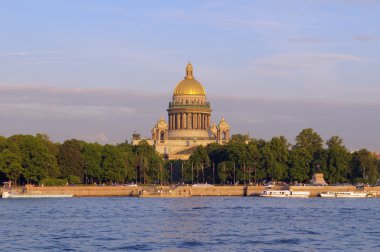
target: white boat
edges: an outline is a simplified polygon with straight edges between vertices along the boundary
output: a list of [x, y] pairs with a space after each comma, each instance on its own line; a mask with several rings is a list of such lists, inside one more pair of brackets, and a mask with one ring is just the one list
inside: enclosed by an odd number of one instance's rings
[[343, 192], [337, 192], [327, 191], [329, 192], [320, 193], [320, 197], [331, 198], [361, 198], [374, 197], [377, 195], [373, 193], [361, 192], [355, 192], [351, 191]]
[[73, 197], [73, 195], [67, 194], [37, 194], [19, 193], [21, 194], [14, 192], [3, 192], [2, 194], [2, 198], [68, 198]]
[[206, 184], [208, 183], [204, 184], [193, 184], [192, 187], [211, 187], [215, 185], [210, 184]]
[[263, 197], [268, 197], [283, 198], [287, 198], [285, 197], [292, 198], [307, 198], [310, 196], [310, 192], [305, 191], [301, 191], [283, 190], [265, 190], [261, 192], [260, 196]]

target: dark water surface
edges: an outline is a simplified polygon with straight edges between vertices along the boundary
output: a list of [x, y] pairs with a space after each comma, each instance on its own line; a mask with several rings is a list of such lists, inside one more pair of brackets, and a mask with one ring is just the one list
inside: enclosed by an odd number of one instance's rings
[[181, 199], [154, 199], [122, 197], [104, 198], [29, 199], [0, 199], [0, 251], [103, 251], [107, 250], [118, 251], [152, 250], [159, 251], [380, 251], [380, 199], [324, 199], [320, 198], [302, 199], [271, 199], [251, 197], [196, 197]]

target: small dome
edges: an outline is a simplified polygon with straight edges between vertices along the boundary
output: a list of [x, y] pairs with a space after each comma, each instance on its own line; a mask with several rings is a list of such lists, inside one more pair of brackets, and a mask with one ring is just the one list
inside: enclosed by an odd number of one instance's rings
[[220, 129], [221, 128], [229, 128], [230, 126], [225, 120], [223, 116], [222, 118], [218, 125]]
[[156, 126], [159, 128], [164, 128], [168, 127], [168, 125], [162, 116], [161, 117], [157, 122]]
[[198, 81], [194, 79], [193, 74], [193, 66], [189, 62], [186, 68], [186, 75], [184, 79], [178, 83], [174, 91], [173, 96], [184, 95], [201, 95], [205, 97], [206, 93], [203, 87]]

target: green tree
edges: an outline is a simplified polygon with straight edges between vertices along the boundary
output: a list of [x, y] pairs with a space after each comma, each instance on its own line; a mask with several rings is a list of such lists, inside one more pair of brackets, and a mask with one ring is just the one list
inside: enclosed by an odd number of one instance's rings
[[154, 147], [150, 145], [145, 141], [141, 141], [138, 145], [134, 146], [134, 164], [139, 183], [146, 183], [144, 184], [153, 183], [158, 183], [161, 177], [166, 178], [161, 175], [164, 175], [163, 168], [163, 160], [156, 151]]
[[343, 140], [337, 136], [332, 136], [326, 143], [328, 147], [327, 152], [327, 172], [326, 176], [328, 183], [347, 182], [349, 177], [350, 169], [349, 165], [350, 159], [350, 154], [346, 148], [343, 144]]
[[128, 142], [117, 145], [117, 146], [120, 150], [122, 152], [125, 164], [126, 169], [125, 172], [125, 177], [126, 181], [131, 182], [136, 180], [136, 171], [134, 165], [134, 161], [133, 146], [129, 144], [127, 143]]
[[378, 166], [377, 168], [378, 159], [374, 156], [373, 156], [371, 152], [366, 149], [362, 149], [358, 151], [357, 151], [352, 154], [351, 166], [352, 172], [352, 176], [353, 182], [362, 182], [366, 183], [375, 184], [377, 179], [378, 179], [379, 175]]
[[[211, 164], [209, 156], [206, 148], [202, 146], [197, 146], [188, 161], [187, 170], [187, 174], [192, 173], [193, 173], [193, 178], [194, 182], [200, 183], [207, 182], [206, 178], [208, 177], [207, 174], [209, 175], [211, 170]], [[211, 181], [207, 181], [212, 183], [212, 178]]]
[[259, 145], [257, 140], [255, 139], [251, 139], [248, 143], [246, 147], [247, 149], [248, 160], [246, 170], [249, 176], [248, 177], [248, 182], [250, 182], [253, 180], [255, 181], [264, 179], [266, 175], [265, 176], [265, 171], [260, 165], [260, 153], [258, 145]]
[[289, 175], [291, 180], [294, 181], [304, 182], [310, 179], [308, 172], [313, 158], [309, 151], [303, 148], [296, 148], [291, 151], [290, 158], [290, 164]]
[[0, 154], [0, 171], [5, 174], [6, 177], [16, 185], [17, 185], [17, 181], [18, 181], [22, 172], [21, 159], [20, 155], [12, 152], [8, 149], [3, 149], [3, 150]]
[[97, 143], [85, 143], [83, 146], [83, 151], [82, 149], [83, 155], [85, 168], [84, 172], [87, 173], [88, 182], [92, 183], [96, 182], [99, 184], [103, 174], [102, 166], [101, 168], [102, 156], [103, 146]]
[[124, 183], [126, 166], [123, 154], [120, 150], [120, 149], [115, 146], [111, 145], [105, 145], [103, 149], [102, 155], [102, 159], [103, 177], [104, 181], [114, 183], [112, 182], [117, 182], [122, 183], [123, 181]]
[[285, 137], [281, 136], [279, 137], [273, 137], [270, 142], [267, 143], [263, 150], [263, 152], [265, 159], [265, 167], [267, 171], [267, 174], [269, 178], [276, 181], [281, 180], [287, 179], [288, 175], [288, 171], [289, 149], [289, 145]]
[[234, 163], [230, 161], [224, 161], [218, 164], [218, 173], [219, 179], [221, 184], [233, 184], [234, 180]]
[[59, 148], [58, 158], [58, 162], [61, 173], [64, 178], [68, 178], [70, 174], [71, 175], [76, 176], [83, 179], [85, 174], [84, 175], [84, 170], [85, 160], [82, 154], [82, 150], [83, 142], [75, 139], [71, 139], [73, 140], [68, 140], [63, 143]]
[[304, 129], [297, 135], [296, 139], [296, 143], [294, 147], [292, 147], [296, 149], [298, 148], [302, 148], [309, 153], [312, 157], [312, 161], [310, 162], [310, 166], [307, 172], [307, 173], [310, 178], [313, 174], [319, 170], [322, 164], [325, 164], [325, 160], [321, 159], [324, 157], [323, 152], [323, 140], [320, 135], [310, 128], [306, 128], [308, 129]]
[[54, 154], [51, 153], [48, 148], [45, 141], [40, 138], [29, 135], [15, 135], [7, 139], [7, 148], [11, 150], [11, 149], [18, 148], [20, 151], [20, 155], [22, 159], [21, 163], [22, 167], [22, 178], [28, 182], [34, 183], [38, 183], [41, 179], [51, 177], [56, 177], [60, 174]]

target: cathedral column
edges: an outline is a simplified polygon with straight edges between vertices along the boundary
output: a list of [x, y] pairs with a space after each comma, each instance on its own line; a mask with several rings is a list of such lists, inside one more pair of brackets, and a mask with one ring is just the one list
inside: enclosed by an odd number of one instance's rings
[[211, 115], [208, 115], [207, 128], [210, 128], [211, 120]]
[[188, 129], [192, 129], [192, 122], [191, 113], [188, 113], [188, 116], [187, 125], [188, 123], [187, 127]]
[[173, 129], [172, 128], [172, 116], [173, 115], [169, 114], [169, 130]]
[[176, 114], [177, 122], [176, 128], [177, 130], [180, 129], [181, 118], [181, 114], [179, 113]]
[[183, 113], [182, 116], [182, 129], [187, 129], [187, 119], [186, 121], [187, 117], [186, 113]]
[[197, 129], [197, 115], [195, 112], [193, 115], [193, 129]]
[[202, 129], [206, 129], [206, 114], [202, 114], [202, 125], [203, 123], [202, 128]]
[[182, 118], [183, 114], [181, 113], [179, 113], [179, 129], [183, 129], [183, 119], [182, 121], [183, 117]]
[[202, 114], [198, 113], [198, 129], [202, 129], [201, 126], [201, 115]]
[[204, 130], [203, 129], [203, 115], [204, 114], [200, 113], [200, 129]]

